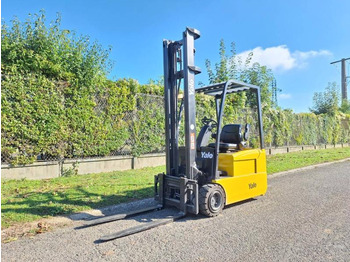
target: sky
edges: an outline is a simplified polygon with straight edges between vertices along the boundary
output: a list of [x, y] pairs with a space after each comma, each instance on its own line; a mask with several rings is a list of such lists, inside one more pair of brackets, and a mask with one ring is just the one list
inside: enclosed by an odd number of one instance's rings
[[37, 13], [44, 8], [48, 20], [55, 20], [57, 11], [62, 16], [62, 29], [68, 29], [82, 35], [88, 35], [93, 40], [97, 40], [106, 50], [110, 45], [112, 49], [110, 57], [115, 64], [108, 78], [115, 80], [121, 78], [134, 78], [144, 85], [151, 79], [158, 80], [163, 75], [163, 56], [162, 43], [163, 39], [180, 40], [186, 27], [192, 27], [201, 31], [201, 37], [195, 41], [196, 55], [194, 63], [202, 69], [202, 73], [196, 76], [196, 83], [201, 82], [208, 85], [208, 75], [205, 68], [205, 60], [208, 59], [214, 64], [219, 61], [219, 40], [224, 39], [227, 49], [230, 50], [230, 43], [235, 42], [238, 55], [244, 57], [252, 50], [254, 54], [253, 61], [271, 68], [281, 91], [278, 96], [278, 104], [283, 108], [289, 108], [296, 112], [308, 112], [312, 104], [313, 93], [323, 91], [330, 82], [337, 82], [340, 91], [341, 73], [340, 64], [330, 65], [333, 61], [350, 57], [350, 0], [295, 0], [291, 1], [269, 0], [180, 0], [176, 1], [160, 0], [101, 0], [97, 1], [87, 0], [2, 0], [1, 17], [7, 23], [16, 16], [23, 22], [29, 14]]

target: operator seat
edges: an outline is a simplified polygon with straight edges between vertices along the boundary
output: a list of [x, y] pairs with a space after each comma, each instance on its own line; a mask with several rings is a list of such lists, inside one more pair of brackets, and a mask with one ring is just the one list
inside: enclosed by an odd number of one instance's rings
[[[232, 151], [233, 150], [237, 150], [243, 147], [245, 147], [245, 142], [243, 141], [247, 141], [249, 135], [250, 125], [248, 124], [245, 125], [245, 130], [243, 135], [242, 132], [242, 125], [240, 124], [228, 124], [223, 127], [221, 133], [219, 147], [219, 151], [222, 152]], [[209, 146], [211, 147], [215, 147], [215, 143], [210, 143]]]

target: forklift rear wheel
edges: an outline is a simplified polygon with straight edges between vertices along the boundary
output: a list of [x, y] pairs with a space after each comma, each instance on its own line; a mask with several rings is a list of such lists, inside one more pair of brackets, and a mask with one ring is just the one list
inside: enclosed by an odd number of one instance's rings
[[199, 205], [200, 213], [206, 216], [207, 216], [211, 217], [216, 216], [221, 213], [225, 204], [225, 195], [224, 191], [221, 186], [214, 184], [206, 184], [201, 187], [199, 191]]

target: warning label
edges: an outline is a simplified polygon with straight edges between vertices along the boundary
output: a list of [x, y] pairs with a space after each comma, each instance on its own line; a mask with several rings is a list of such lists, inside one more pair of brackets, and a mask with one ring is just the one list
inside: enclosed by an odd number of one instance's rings
[[190, 136], [190, 149], [193, 150], [195, 149], [195, 133], [191, 133]]

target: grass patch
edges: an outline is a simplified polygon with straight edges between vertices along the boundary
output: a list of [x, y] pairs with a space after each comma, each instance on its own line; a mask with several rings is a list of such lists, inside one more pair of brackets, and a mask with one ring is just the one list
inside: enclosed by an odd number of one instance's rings
[[[15, 223], [28, 222], [34, 221], [44, 217], [66, 214], [101, 207], [153, 196], [153, 183], [154, 175], [164, 171], [166, 167], [162, 166], [161, 167], [147, 168], [135, 170], [119, 171], [108, 173], [91, 174], [82, 176], [63, 177], [45, 180], [2, 180], [2, 193], [1, 204], [2, 228], [7, 228]], [[312, 150], [285, 154], [279, 154], [267, 157], [267, 166], [269, 174], [314, 164], [342, 159], [350, 156], [350, 148], [340, 148], [338, 149]]]
[[166, 167], [147, 168], [135, 170], [119, 171], [108, 173], [91, 174], [82, 176], [61, 177], [53, 179], [41, 180], [2, 180], [1, 217], [2, 228], [6, 228], [17, 222], [29, 222], [37, 220], [43, 217], [47, 217], [66, 214], [101, 207], [153, 196], [154, 175], [164, 171]]
[[270, 174], [298, 168], [316, 164], [338, 160], [350, 157], [350, 147], [343, 148], [336, 148], [317, 150], [309, 150], [284, 154], [280, 154], [272, 155], [267, 157], [267, 170], [268, 174]]

